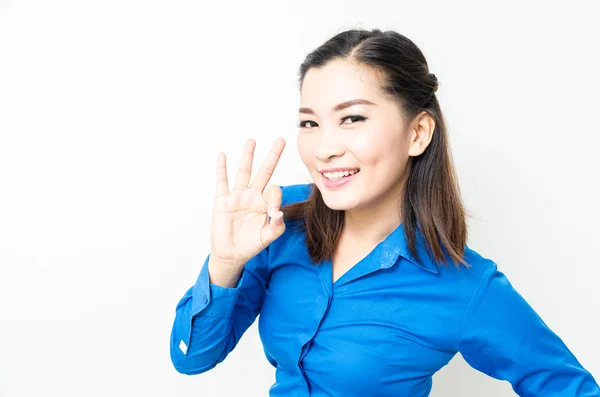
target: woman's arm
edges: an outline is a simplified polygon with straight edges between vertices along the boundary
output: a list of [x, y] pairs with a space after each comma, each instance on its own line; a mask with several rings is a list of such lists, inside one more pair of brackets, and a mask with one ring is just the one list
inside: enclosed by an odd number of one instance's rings
[[206, 259], [195, 285], [187, 291], [176, 307], [176, 315], [171, 333], [170, 350], [171, 359], [177, 371], [186, 374], [197, 374], [208, 371], [224, 360], [233, 349], [243, 334], [254, 321], [259, 313], [263, 302], [268, 279], [267, 260], [269, 246], [247, 263], [236, 286], [232, 288], [225, 288], [209, 282], [208, 264], [210, 256]]
[[480, 371], [495, 378], [509, 381], [518, 396], [537, 397], [600, 397], [600, 388], [590, 373], [586, 371], [563, 342], [543, 321], [519, 293], [515, 290], [502, 272], [498, 271], [495, 265], [484, 273], [477, 289], [464, 315], [458, 342], [458, 350], [469, 364]]

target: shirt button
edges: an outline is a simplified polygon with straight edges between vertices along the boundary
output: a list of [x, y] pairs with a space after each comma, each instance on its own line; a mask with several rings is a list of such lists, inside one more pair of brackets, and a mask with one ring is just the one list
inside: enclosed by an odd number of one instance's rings
[[206, 304], [208, 300], [206, 294], [203, 293], [202, 296], [202, 302]]

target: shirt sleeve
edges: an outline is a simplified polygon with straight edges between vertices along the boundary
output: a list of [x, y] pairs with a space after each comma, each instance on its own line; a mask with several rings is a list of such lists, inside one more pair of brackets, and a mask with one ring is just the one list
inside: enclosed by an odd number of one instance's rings
[[269, 246], [246, 264], [237, 285], [233, 288], [227, 288], [209, 283], [208, 262], [210, 255], [206, 258], [195, 285], [188, 290], [177, 305], [174, 323], [171, 331], [170, 350], [171, 359], [178, 372], [186, 374], [197, 374], [208, 371], [224, 360], [233, 349], [243, 334], [254, 321], [259, 313], [264, 299], [268, 273], [266, 268]]
[[544, 322], [520, 294], [516, 291], [502, 272], [498, 271], [495, 265], [484, 273], [477, 289], [464, 315], [458, 342], [458, 350], [472, 367], [494, 378], [509, 381], [513, 389], [519, 396], [534, 397], [600, 397], [600, 388], [590, 373], [586, 371], [563, 342]]

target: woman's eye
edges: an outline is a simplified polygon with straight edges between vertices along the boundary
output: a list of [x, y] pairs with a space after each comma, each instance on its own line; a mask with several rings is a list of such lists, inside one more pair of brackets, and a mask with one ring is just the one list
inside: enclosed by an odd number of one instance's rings
[[[366, 117], [358, 115], [351, 115], [344, 117], [341, 119], [343, 124], [353, 124], [357, 121], [363, 121], [367, 119]], [[345, 123], [346, 119], [347, 121], [348, 119], [352, 120], [352, 123]]]
[[[350, 116], [346, 116], [341, 119], [343, 125], [344, 124], [353, 124], [358, 121], [364, 121], [368, 118], [360, 115], [348, 115]], [[306, 128], [315, 127], [319, 125], [315, 122], [311, 120], [303, 120], [305, 121], [300, 121], [298, 125], [298, 128]], [[351, 123], [347, 123], [344, 121], [349, 120], [353, 121]]]
[[306, 125], [306, 123], [310, 123], [315, 124], [311, 126], [316, 126], [316, 123], [314, 121], [308, 120], [304, 120], [306, 121], [300, 121], [298, 125], [298, 128], [309, 128]]

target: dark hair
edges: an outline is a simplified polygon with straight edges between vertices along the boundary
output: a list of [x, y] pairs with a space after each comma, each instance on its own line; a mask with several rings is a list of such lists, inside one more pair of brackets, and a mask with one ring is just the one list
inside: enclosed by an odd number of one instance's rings
[[[417, 232], [421, 233], [431, 259], [446, 264], [447, 255], [457, 267], [459, 263], [469, 266], [463, 259], [467, 236], [465, 214], [447, 140], [447, 128], [436, 95], [438, 84], [436, 76], [431, 73], [422, 51], [408, 38], [394, 31], [368, 30], [359, 29], [341, 32], [307, 55], [299, 70], [300, 90], [306, 73], [310, 68], [323, 66], [330, 61], [340, 59], [370, 67], [380, 75], [380, 88], [382, 93], [396, 100], [410, 120], [424, 110], [435, 119], [435, 128], [431, 142], [422, 154], [411, 158], [411, 169], [401, 197], [402, 224], [412, 256], [421, 261], [416, 251]], [[296, 226], [303, 230], [310, 257], [315, 264], [325, 259], [332, 259], [344, 222], [344, 211], [330, 209], [324, 202], [320, 192], [313, 183], [310, 197], [305, 201], [282, 207], [287, 221], [300, 221]]]

